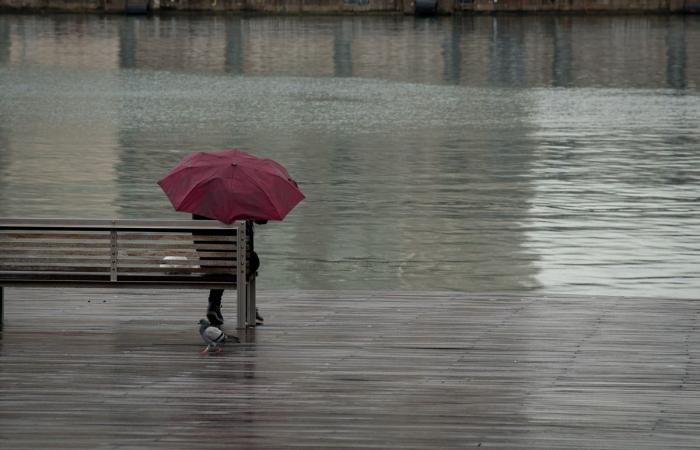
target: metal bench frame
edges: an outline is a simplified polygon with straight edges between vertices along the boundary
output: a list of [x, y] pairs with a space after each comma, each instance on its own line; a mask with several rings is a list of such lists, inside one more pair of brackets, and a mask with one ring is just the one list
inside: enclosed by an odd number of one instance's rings
[[[4, 287], [82, 287], [105, 288], [154, 288], [237, 289], [237, 329], [255, 326], [255, 274], [248, 274], [249, 257], [252, 250], [252, 227], [244, 221], [227, 225], [214, 221], [186, 220], [121, 220], [0, 218], [0, 329], [3, 322]], [[216, 246], [228, 254], [227, 261], [206, 261], [207, 266], [193, 266], [185, 268], [160, 264], [164, 255], [186, 251], [196, 256], [208, 245], [194, 242], [220, 238], [223, 242]], [[78, 262], [80, 251], [67, 260], [73, 263], [62, 263], [60, 252], [72, 252], [71, 246], [90, 245], [90, 238], [102, 245], [90, 250], [99, 258]], [[140, 255], [136, 263], [124, 261], [129, 241], [134, 245], [154, 249]], [[98, 267], [89, 267], [92, 261], [105, 262]], [[58, 257], [45, 256], [51, 247]], [[168, 240], [178, 236], [177, 246]], [[191, 243], [186, 237], [192, 234]], [[201, 262], [194, 258], [192, 264]], [[228, 266], [229, 261], [234, 267]]]

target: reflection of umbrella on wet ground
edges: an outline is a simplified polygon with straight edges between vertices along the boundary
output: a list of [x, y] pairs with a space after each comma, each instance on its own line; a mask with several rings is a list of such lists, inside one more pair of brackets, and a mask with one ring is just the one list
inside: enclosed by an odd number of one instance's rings
[[200, 152], [187, 155], [158, 182], [176, 210], [200, 215], [229, 224], [236, 220], [282, 220], [304, 197], [297, 185], [282, 165], [270, 159], [261, 159], [236, 149], [213, 152]]

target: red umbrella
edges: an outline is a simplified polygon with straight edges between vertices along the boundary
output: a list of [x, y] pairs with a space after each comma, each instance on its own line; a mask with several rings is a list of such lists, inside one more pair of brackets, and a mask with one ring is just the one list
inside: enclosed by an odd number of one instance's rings
[[285, 168], [273, 160], [258, 158], [236, 149], [214, 152], [198, 152], [187, 155], [158, 182], [176, 210], [200, 215], [229, 224], [236, 220], [281, 220], [305, 197], [298, 188], [297, 184], [289, 175]]

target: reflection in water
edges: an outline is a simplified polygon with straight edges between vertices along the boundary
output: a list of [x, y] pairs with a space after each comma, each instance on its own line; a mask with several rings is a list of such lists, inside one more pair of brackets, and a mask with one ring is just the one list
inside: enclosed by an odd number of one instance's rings
[[8, 131], [5, 126], [6, 120], [4, 113], [0, 110], [0, 211], [2, 216], [8, 215], [11, 211], [9, 203], [10, 203], [9, 187], [6, 181], [10, 178], [11, 174], [9, 173], [11, 157], [9, 153], [9, 138]]
[[119, 44], [119, 67], [126, 69], [131, 69], [137, 67], [136, 56], [136, 29], [138, 22], [135, 20], [130, 20], [126, 21], [121, 21], [118, 26]]
[[686, 21], [676, 21], [669, 24], [667, 38], [667, 82], [669, 87], [675, 89], [686, 89], [686, 76]]
[[0, 67], [5, 64], [9, 61], [11, 40], [10, 37], [10, 24], [6, 21], [0, 21]]
[[226, 41], [225, 54], [225, 67], [227, 72], [234, 75], [239, 75], [243, 73], [244, 49], [243, 41], [242, 20], [238, 18], [234, 18], [225, 22]]
[[[10, 156], [9, 152], [10, 144], [9, 131], [7, 126], [10, 121], [9, 115], [10, 111], [5, 107], [0, 107], [0, 211], [0, 215], [9, 213], [9, 191], [6, 182], [10, 175], [8, 172], [10, 164]], [[11, 41], [10, 36], [10, 24], [6, 21], [0, 20], [0, 70], [9, 62]], [[1, 96], [0, 102], [4, 103]]]
[[461, 77], [461, 65], [462, 57], [460, 43], [463, 39], [462, 34], [462, 28], [472, 26], [473, 22], [469, 20], [452, 20], [451, 37], [445, 40], [442, 45], [442, 51], [444, 58], [444, 72], [443, 76], [444, 80], [452, 84], [458, 84]]
[[352, 21], [348, 19], [343, 19], [338, 26], [335, 27], [333, 43], [334, 41], [334, 52], [333, 57], [335, 69], [333, 74], [338, 77], [347, 77], [352, 76], [352, 44], [353, 34]]
[[571, 85], [572, 75], [572, 42], [571, 21], [571, 17], [555, 17], [550, 19], [549, 26], [549, 31], [553, 37], [552, 80], [553, 87], [565, 87]]
[[513, 86], [524, 86], [526, 77], [524, 61], [525, 55], [524, 22], [515, 17], [508, 17], [501, 19], [494, 18], [491, 32], [489, 62], [489, 79], [494, 85]]
[[[537, 192], [533, 199], [532, 228], [529, 243], [540, 255], [538, 279], [546, 286], [573, 286], [583, 291], [605, 290], [605, 283], [615, 285], [620, 292], [637, 292], [644, 295], [694, 296], [698, 278], [693, 268], [700, 245], [700, 218], [697, 207], [700, 191], [700, 173], [697, 169], [700, 135], [694, 127], [698, 119], [697, 100], [693, 100], [695, 111], [689, 114], [687, 98], [667, 92], [654, 95], [629, 96], [625, 91], [605, 91], [599, 92], [583, 91], [575, 95], [577, 109], [571, 112], [567, 104], [571, 99], [545, 91], [533, 94], [537, 112], [533, 118], [540, 126], [533, 139], [538, 142], [537, 162], [533, 169]], [[578, 123], [575, 135], [569, 129]]]
[[700, 279], [690, 270], [700, 251], [700, 220], [693, 206], [700, 194], [698, 173], [700, 54], [697, 17], [461, 17], [421, 19], [410, 17], [294, 17], [164, 16], [160, 17], [24, 16], [0, 16], [0, 190], [0, 215], [110, 217], [178, 217], [155, 183], [184, 153], [236, 146], [281, 161], [301, 184], [308, 198], [283, 222], [259, 227], [256, 243], [263, 260], [261, 285], [267, 288], [374, 288], [544, 291], [692, 296], [700, 286]]

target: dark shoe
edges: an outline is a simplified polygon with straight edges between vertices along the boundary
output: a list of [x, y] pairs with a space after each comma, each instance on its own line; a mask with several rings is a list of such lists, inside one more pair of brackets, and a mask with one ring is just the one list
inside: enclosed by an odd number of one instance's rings
[[220, 307], [216, 307], [210, 306], [207, 311], [206, 317], [210, 324], [216, 327], [220, 327], [225, 322], [221, 313]]
[[256, 325], [263, 325], [264, 321], [264, 319], [259, 313], [258, 309], [256, 307]]

